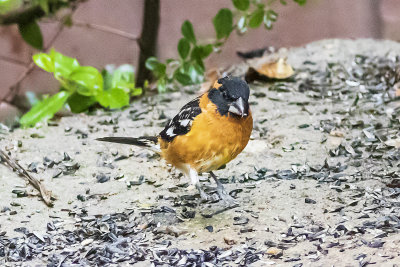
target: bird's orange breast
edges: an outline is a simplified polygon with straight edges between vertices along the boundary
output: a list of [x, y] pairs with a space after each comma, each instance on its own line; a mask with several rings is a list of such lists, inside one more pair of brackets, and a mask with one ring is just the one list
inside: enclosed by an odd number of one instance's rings
[[170, 143], [160, 138], [161, 156], [168, 162], [181, 169], [183, 165], [188, 164], [198, 172], [207, 172], [217, 169], [235, 158], [246, 146], [249, 140], [253, 125], [251, 111], [247, 117], [239, 118], [230, 115], [222, 116], [218, 113], [216, 106], [208, 98], [206, 93], [200, 98], [200, 105], [202, 112], [194, 119], [190, 131], [186, 134], [175, 137]]

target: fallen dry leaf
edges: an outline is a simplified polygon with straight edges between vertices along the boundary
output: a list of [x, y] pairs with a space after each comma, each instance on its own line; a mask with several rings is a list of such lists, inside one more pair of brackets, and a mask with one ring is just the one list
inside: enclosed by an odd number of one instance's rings
[[270, 58], [258, 60], [257, 62], [250, 63], [250, 66], [246, 74], [245, 78], [248, 83], [250, 83], [256, 80], [263, 81], [267, 81], [281, 80], [289, 78], [293, 76], [294, 72], [293, 68], [287, 63], [285, 58], [281, 57], [272, 61]]
[[237, 243], [236, 240], [226, 237], [222, 238], [224, 239], [224, 242], [228, 245], [235, 245]]
[[283, 254], [283, 253], [282, 249], [280, 249], [275, 247], [271, 247], [267, 249], [266, 254], [273, 256], [279, 256]]
[[284, 58], [280, 58], [275, 62], [267, 63], [263, 64], [260, 68], [257, 69], [257, 72], [270, 78], [281, 79], [285, 79], [293, 75], [294, 71], [292, 67], [288, 64]]
[[340, 137], [344, 137], [344, 133], [340, 131], [336, 130], [332, 130], [330, 133], [331, 136]]

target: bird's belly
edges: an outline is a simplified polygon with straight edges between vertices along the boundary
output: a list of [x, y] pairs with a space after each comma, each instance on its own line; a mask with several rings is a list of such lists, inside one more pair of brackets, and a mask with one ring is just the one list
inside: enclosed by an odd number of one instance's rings
[[177, 136], [171, 143], [161, 143], [162, 157], [168, 162], [177, 167], [182, 164], [188, 164], [198, 172], [206, 172], [218, 169], [236, 157], [245, 147], [249, 140], [252, 128], [252, 120], [251, 116], [240, 122], [233, 119], [211, 117], [210, 113], [201, 113], [195, 120], [190, 131], [186, 135]]
[[241, 152], [242, 148], [230, 149], [226, 148], [221, 151], [217, 151], [211, 155], [197, 159], [196, 161], [192, 163], [192, 166], [200, 173], [212, 171], [212, 170], [216, 170], [223, 166], [229, 162], [233, 159]]

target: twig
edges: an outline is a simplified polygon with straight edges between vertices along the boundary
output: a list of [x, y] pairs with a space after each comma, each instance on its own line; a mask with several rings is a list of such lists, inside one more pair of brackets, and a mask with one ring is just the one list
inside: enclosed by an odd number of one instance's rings
[[3, 55], [0, 55], [0, 60], [1, 60], [12, 63], [18, 65], [25, 67], [26, 67], [26, 62], [16, 59], [11, 58]]
[[35, 65], [33, 61], [29, 63], [24, 72], [19, 76], [17, 80], [10, 88], [8, 92], [3, 98], [0, 102], [4, 101], [2, 100], [6, 100], [12, 95], [13, 95], [11, 100], [9, 101], [12, 102], [15, 95], [18, 94], [19, 88], [20, 83], [31, 73]]
[[10, 168], [11, 168], [21, 176], [25, 178], [34, 188], [38, 190], [43, 200], [47, 206], [52, 207], [53, 207], [53, 203], [51, 199], [52, 195], [51, 191], [46, 190], [44, 186], [42, 185], [40, 181], [30, 175], [24, 168], [20, 166], [18, 162], [10, 158], [5, 152], [0, 149], [0, 158], [5, 161]]
[[[25, 70], [18, 78], [16, 82], [12, 85], [7, 93], [0, 101], [0, 103], [4, 101], [10, 102], [11, 103], [13, 102], [13, 98], [18, 94], [19, 88], [20, 83], [32, 72], [35, 66], [34, 62], [32, 60], [27, 66]], [[65, 26], [64, 23], [60, 22], [56, 33], [49, 42], [47, 46], [43, 50], [46, 51], [50, 48], [61, 33]], [[77, 7], [78, 6], [73, 6], [71, 11], [70, 16], [73, 14]], [[12, 99], [8, 101], [6, 100], [12, 95]]]
[[[16, 10], [14, 10], [5, 14], [0, 15], [0, 25], [22, 24], [30, 22], [41, 18], [47, 15], [42, 8], [36, 1], [36, 5], [30, 5], [28, 4], [34, 1], [25, 1], [29, 3]], [[70, 6], [74, 6], [81, 2], [85, 0], [69, 0], [67, 1], [49, 1], [49, 10], [51, 10], [55, 13], [58, 10]]]
[[95, 24], [83, 22], [75, 20], [73, 20], [73, 26], [84, 27], [98, 30], [100, 31], [109, 33], [126, 38], [132, 40], [136, 41], [140, 38], [139, 37], [130, 33], [123, 31], [110, 27], [102, 25]]

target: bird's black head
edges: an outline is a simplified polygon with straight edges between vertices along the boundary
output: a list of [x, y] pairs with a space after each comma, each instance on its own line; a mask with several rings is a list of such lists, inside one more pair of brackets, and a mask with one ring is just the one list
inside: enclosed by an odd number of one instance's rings
[[225, 116], [229, 114], [235, 117], [245, 117], [249, 115], [249, 106], [248, 102], [249, 96], [249, 87], [246, 82], [241, 79], [237, 77], [231, 77], [227, 76], [218, 80], [218, 82], [208, 93], [209, 98], [217, 107], [218, 112], [222, 115]]

